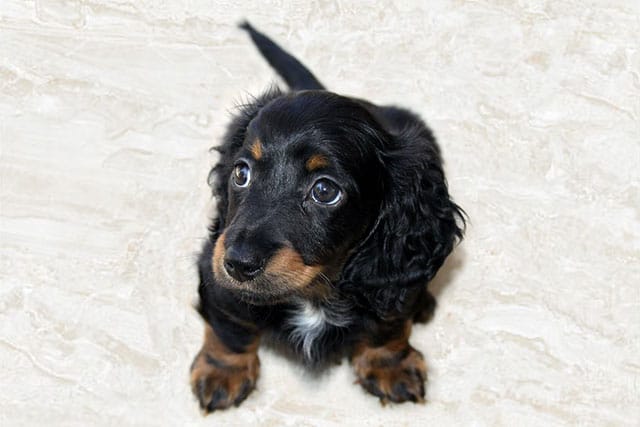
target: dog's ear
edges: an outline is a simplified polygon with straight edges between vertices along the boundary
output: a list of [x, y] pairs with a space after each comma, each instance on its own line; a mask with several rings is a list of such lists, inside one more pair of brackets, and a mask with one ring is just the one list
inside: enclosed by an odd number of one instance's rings
[[386, 174], [383, 201], [379, 215], [370, 232], [353, 253], [344, 268], [342, 278], [348, 284], [355, 287], [370, 286], [374, 289], [387, 290], [374, 298], [397, 300], [395, 295], [387, 295], [392, 288], [401, 293], [403, 288], [408, 288], [414, 285], [424, 285], [432, 279], [463, 233], [464, 213], [450, 198], [437, 145], [429, 129], [421, 122], [417, 121], [392, 135], [392, 140], [380, 157]]

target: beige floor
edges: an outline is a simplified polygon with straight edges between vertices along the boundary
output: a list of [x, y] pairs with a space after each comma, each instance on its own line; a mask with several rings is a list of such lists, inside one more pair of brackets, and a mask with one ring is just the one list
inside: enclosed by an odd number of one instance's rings
[[[487, 425], [640, 425], [640, 4], [636, 1], [456, 1], [414, 2], [272, 1], [236, 6], [236, 2], [4, 0], [0, 4], [0, 425], [117, 425], [121, 426], [244, 425]], [[431, 369], [427, 404], [384, 407], [352, 385], [354, 378], [346, 363], [317, 380], [304, 376], [299, 368], [268, 352], [262, 352], [263, 371], [258, 390], [240, 408], [202, 418], [188, 388], [187, 370], [201, 339], [202, 324], [190, 306], [196, 294], [195, 253], [203, 239], [212, 204], [204, 179], [215, 157], [206, 150], [217, 142], [234, 103], [263, 89], [275, 76], [234, 24], [245, 16], [301, 57], [332, 90], [385, 103], [397, 102], [423, 114], [441, 140], [451, 191], [472, 218], [466, 239], [435, 284], [441, 306], [431, 324], [415, 328], [413, 344], [425, 353]]]

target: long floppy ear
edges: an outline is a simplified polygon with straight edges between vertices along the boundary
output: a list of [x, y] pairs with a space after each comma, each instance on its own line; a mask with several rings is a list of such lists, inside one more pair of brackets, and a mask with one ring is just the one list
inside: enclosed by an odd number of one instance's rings
[[385, 291], [373, 298], [389, 299], [388, 303], [398, 304], [394, 299], [414, 285], [426, 285], [434, 276], [463, 234], [464, 212], [450, 199], [438, 147], [429, 129], [418, 118], [411, 121], [395, 132], [390, 143], [381, 155], [386, 174], [384, 196], [381, 211], [370, 233], [354, 252], [343, 270], [343, 279], [348, 286], [360, 287], [364, 286]]
[[211, 170], [208, 176], [207, 181], [217, 202], [216, 206], [217, 214], [210, 229], [210, 233], [215, 238], [225, 226], [228, 202], [227, 185], [228, 179], [234, 167], [233, 160], [236, 154], [243, 144], [249, 124], [262, 108], [272, 100], [282, 96], [282, 92], [276, 86], [272, 86], [266, 92], [244, 104], [238, 106], [238, 110], [234, 115], [228, 127], [221, 144], [213, 149], [221, 154], [217, 163]]

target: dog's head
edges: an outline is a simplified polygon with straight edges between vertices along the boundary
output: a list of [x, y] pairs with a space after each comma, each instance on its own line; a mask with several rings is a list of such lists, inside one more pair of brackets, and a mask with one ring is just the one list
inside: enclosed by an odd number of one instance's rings
[[[217, 238], [214, 250], [213, 267], [217, 282], [238, 292], [251, 301], [265, 303], [279, 302], [291, 295], [326, 291], [329, 283], [340, 280], [363, 285], [405, 284], [430, 279], [450, 251], [460, 230], [456, 224], [457, 207], [450, 201], [440, 165], [439, 154], [425, 126], [389, 132], [367, 104], [323, 91], [310, 91], [286, 94], [273, 91], [244, 108], [234, 121], [221, 148], [221, 160], [212, 172], [216, 179], [219, 217], [214, 229]], [[391, 116], [386, 127], [394, 124]]]

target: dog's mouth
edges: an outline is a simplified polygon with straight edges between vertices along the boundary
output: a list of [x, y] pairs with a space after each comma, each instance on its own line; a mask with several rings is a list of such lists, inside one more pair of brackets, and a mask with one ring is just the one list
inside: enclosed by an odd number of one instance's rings
[[241, 282], [235, 279], [226, 273], [223, 267], [221, 272], [217, 273], [216, 270], [220, 271], [220, 268], [214, 267], [214, 275], [217, 283], [221, 286], [232, 291], [242, 301], [255, 305], [271, 305], [289, 302], [300, 297], [307, 297], [315, 295], [319, 296], [327, 293], [327, 282], [323, 280], [321, 274], [302, 286], [300, 283], [292, 283], [285, 278], [264, 274], [250, 280]]
[[264, 291], [259, 291], [255, 289], [249, 289], [241, 287], [235, 287], [231, 288], [237, 297], [243, 302], [254, 305], [272, 305], [289, 302], [296, 298], [297, 292], [293, 291], [281, 290], [276, 292]]
[[274, 304], [287, 301], [298, 295], [319, 294], [324, 292], [325, 285], [329, 282], [324, 275], [322, 265], [306, 265], [298, 252], [289, 247], [284, 247], [278, 250], [266, 263], [262, 272], [249, 280], [240, 281], [231, 276], [227, 271], [224, 265], [225, 250], [224, 245], [224, 233], [218, 239], [214, 248], [212, 261], [214, 276], [218, 284], [233, 291], [244, 301], [258, 305]]

